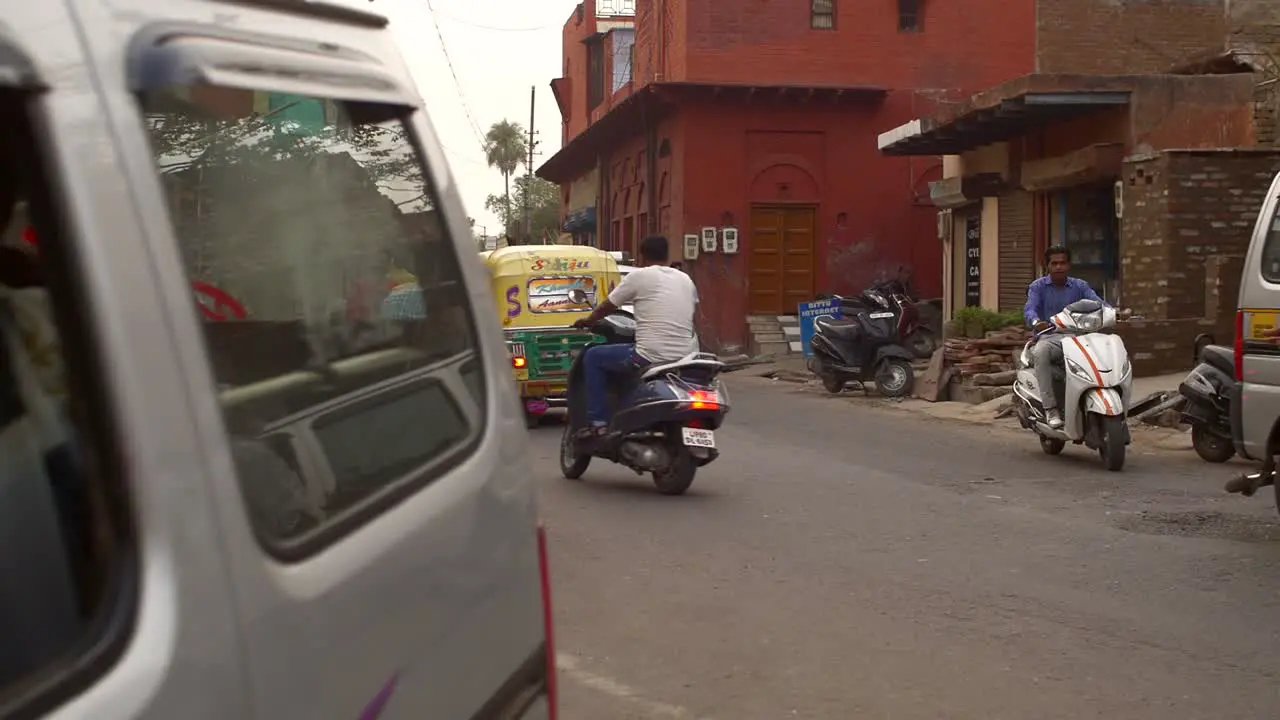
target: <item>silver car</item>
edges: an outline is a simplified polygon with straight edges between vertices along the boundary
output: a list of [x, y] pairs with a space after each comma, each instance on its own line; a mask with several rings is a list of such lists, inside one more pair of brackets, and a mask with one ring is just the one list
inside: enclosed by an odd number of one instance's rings
[[476, 262], [471, 234], [443, 154], [383, 16], [321, 2], [181, 0], [0, 0], [0, 639], [0, 717], [212, 719], [245, 718], [550, 718], [555, 712], [548, 574], [523, 428], [494, 304]]

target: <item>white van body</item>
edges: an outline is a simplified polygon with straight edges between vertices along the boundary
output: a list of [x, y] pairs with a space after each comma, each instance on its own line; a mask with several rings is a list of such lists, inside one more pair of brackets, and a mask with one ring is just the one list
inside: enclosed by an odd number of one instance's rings
[[[555, 709], [548, 580], [523, 427], [497, 314], [446, 159], [384, 18], [364, 11], [299, 0], [0, 0], [0, 111], [31, 141], [5, 146], [0, 173], [31, 172], [33, 179], [0, 202], [32, 207], [31, 252], [46, 275], [30, 292], [51, 298], [70, 390], [63, 397], [0, 317], [0, 385], [16, 384], [26, 410], [0, 419], [0, 716], [154, 720], [553, 718]], [[58, 509], [71, 496], [74, 519]], [[35, 370], [9, 378], [8, 366]]]

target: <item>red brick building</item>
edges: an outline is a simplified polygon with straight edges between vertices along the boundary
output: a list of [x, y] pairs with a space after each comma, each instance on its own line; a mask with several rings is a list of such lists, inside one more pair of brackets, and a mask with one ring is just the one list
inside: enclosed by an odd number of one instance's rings
[[[1204, 2], [1152, 0], [1137, 7], [1099, 0], [817, 0], [763, 3], [744, 0], [585, 0], [564, 25], [564, 75], [551, 83], [562, 114], [564, 147], [537, 171], [563, 187], [565, 230], [579, 242], [628, 251], [648, 232], [662, 232], [680, 246], [682, 237], [715, 227], [720, 237], [715, 250], [687, 263], [703, 297], [701, 332], [705, 343], [717, 349], [746, 346], [748, 314], [795, 314], [796, 305], [823, 291], [854, 292], [883, 272], [910, 271], [916, 289], [927, 297], [942, 295], [942, 256], [929, 183], [942, 178], [940, 157], [889, 157], [877, 151], [878, 134], [978, 91], [1038, 70], [1104, 72], [1097, 57], [1119, 53], [1140, 72], [1168, 66], [1184, 47], [1203, 50], [1210, 35], [1221, 42], [1225, 22], [1208, 23], [1177, 8], [1204, 9]], [[1162, 45], [1160, 61], [1116, 42], [1116, 29], [1142, 33], [1145, 41]], [[723, 253], [724, 228], [738, 230], [738, 253]]]

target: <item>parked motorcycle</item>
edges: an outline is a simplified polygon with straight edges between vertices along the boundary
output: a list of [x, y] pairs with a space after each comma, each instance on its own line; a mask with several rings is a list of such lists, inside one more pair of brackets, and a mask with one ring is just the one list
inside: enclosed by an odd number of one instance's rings
[[893, 398], [909, 396], [913, 388], [915, 377], [911, 354], [898, 343], [895, 312], [847, 302], [845, 298], [832, 296], [845, 312], [847, 318], [838, 320], [828, 317], [816, 318], [811, 344], [813, 355], [809, 362], [809, 369], [822, 380], [824, 387], [831, 393], [840, 393], [850, 381], [864, 385], [871, 381], [882, 396]]
[[[1131, 436], [1126, 420], [1133, 384], [1132, 367], [1121, 337], [1101, 331], [1115, 326], [1118, 311], [1095, 300], [1086, 299], [1073, 303], [1051, 319], [1052, 327], [1036, 335], [1024, 347], [1020, 355], [1014, 389], [1014, 407], [1021, 426], [1036, 433], [1044, 452], [1050, 455], [1060, 454], [1068, 441], [1097, 450], [1109, 471], [1122, 470]], [[1038, 339], [1054, 333], [1065, 336], [1062, 343], [1063, 365], [1053, 369], [1053, 388], [1040, 388], [1031, 361], [1031, 348]], [[1064, 423], [1061, 429], [1048, 426], [1042, 399], [1045, 392], [1056, 392]]]
[[1216, 345], [1206, 345], [1198, 351], [1199, 363], [1180, 384], [1179, 393], [1184, 399], [1181, 409], [1182, 421], [1190, 425], [1193, 448], [1203, 460], [1213, 463], [1225, 463], [1235, 455], [1230, 422], [1230, 396], [1234, 383], [1234, 352], [1232, 348]]
[[[568, 479], [579, 479], [595, 457], [628, 467], [638, 474], [651, 473], [659, 493], [678, 496], [686, 491], [694, 480], [697, 468], [708, 464], [718, 457], [715, 434], [730, 409], [727, 394], [719, 376], [726, 366], [713, 354], [695, 353], [674, 362], [651, 365], [638, 370], [632, 375], [612, 380], [609, 385], [610, 431], [600, 438], [578, 438], [578, 432], [589, 425], [583, 353], [574, 358], [568, 381], [568, 418], [561, 441], [560, 456], [561, 472]], [[635, 319], [616, 313], [603, 319], [590, 329], [610, 343], [634, 343]], [[588, 301], [584, 292], [573, 289], [569, 298], [580, 305]]]
[[[856, 297], [848, 298], [839, 298], [842, 311], [847, 315], [861, 308], [892, 312], [897, 341], [917, 358], [930, 358], [937, 348], [937, 340], [934, 331], [923, 321], [919, 306], [902, 283], [897, 281], [882, 281], [871, 285]], [[840, 296], [825, 296], [834, 299]]]

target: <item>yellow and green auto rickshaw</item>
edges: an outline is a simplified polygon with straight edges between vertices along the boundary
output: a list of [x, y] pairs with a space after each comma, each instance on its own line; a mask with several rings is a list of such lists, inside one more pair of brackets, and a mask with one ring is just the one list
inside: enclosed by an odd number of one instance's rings
[[[586, 246], [532, 245], [501, 248], [489, 253], [484, 262], [489, 271], [528, 426], [535, 427], [550, 408], [565, 406], [568, 374], [575, 356], [589, 346], [601, 341], [597, 336], [570, 327], [575, 321], [588, 315], [621, 280], [616, 261], [606, 252]], [[588, 303], [575, 303], [568, 295], [575, 288], [586, 293]]]

